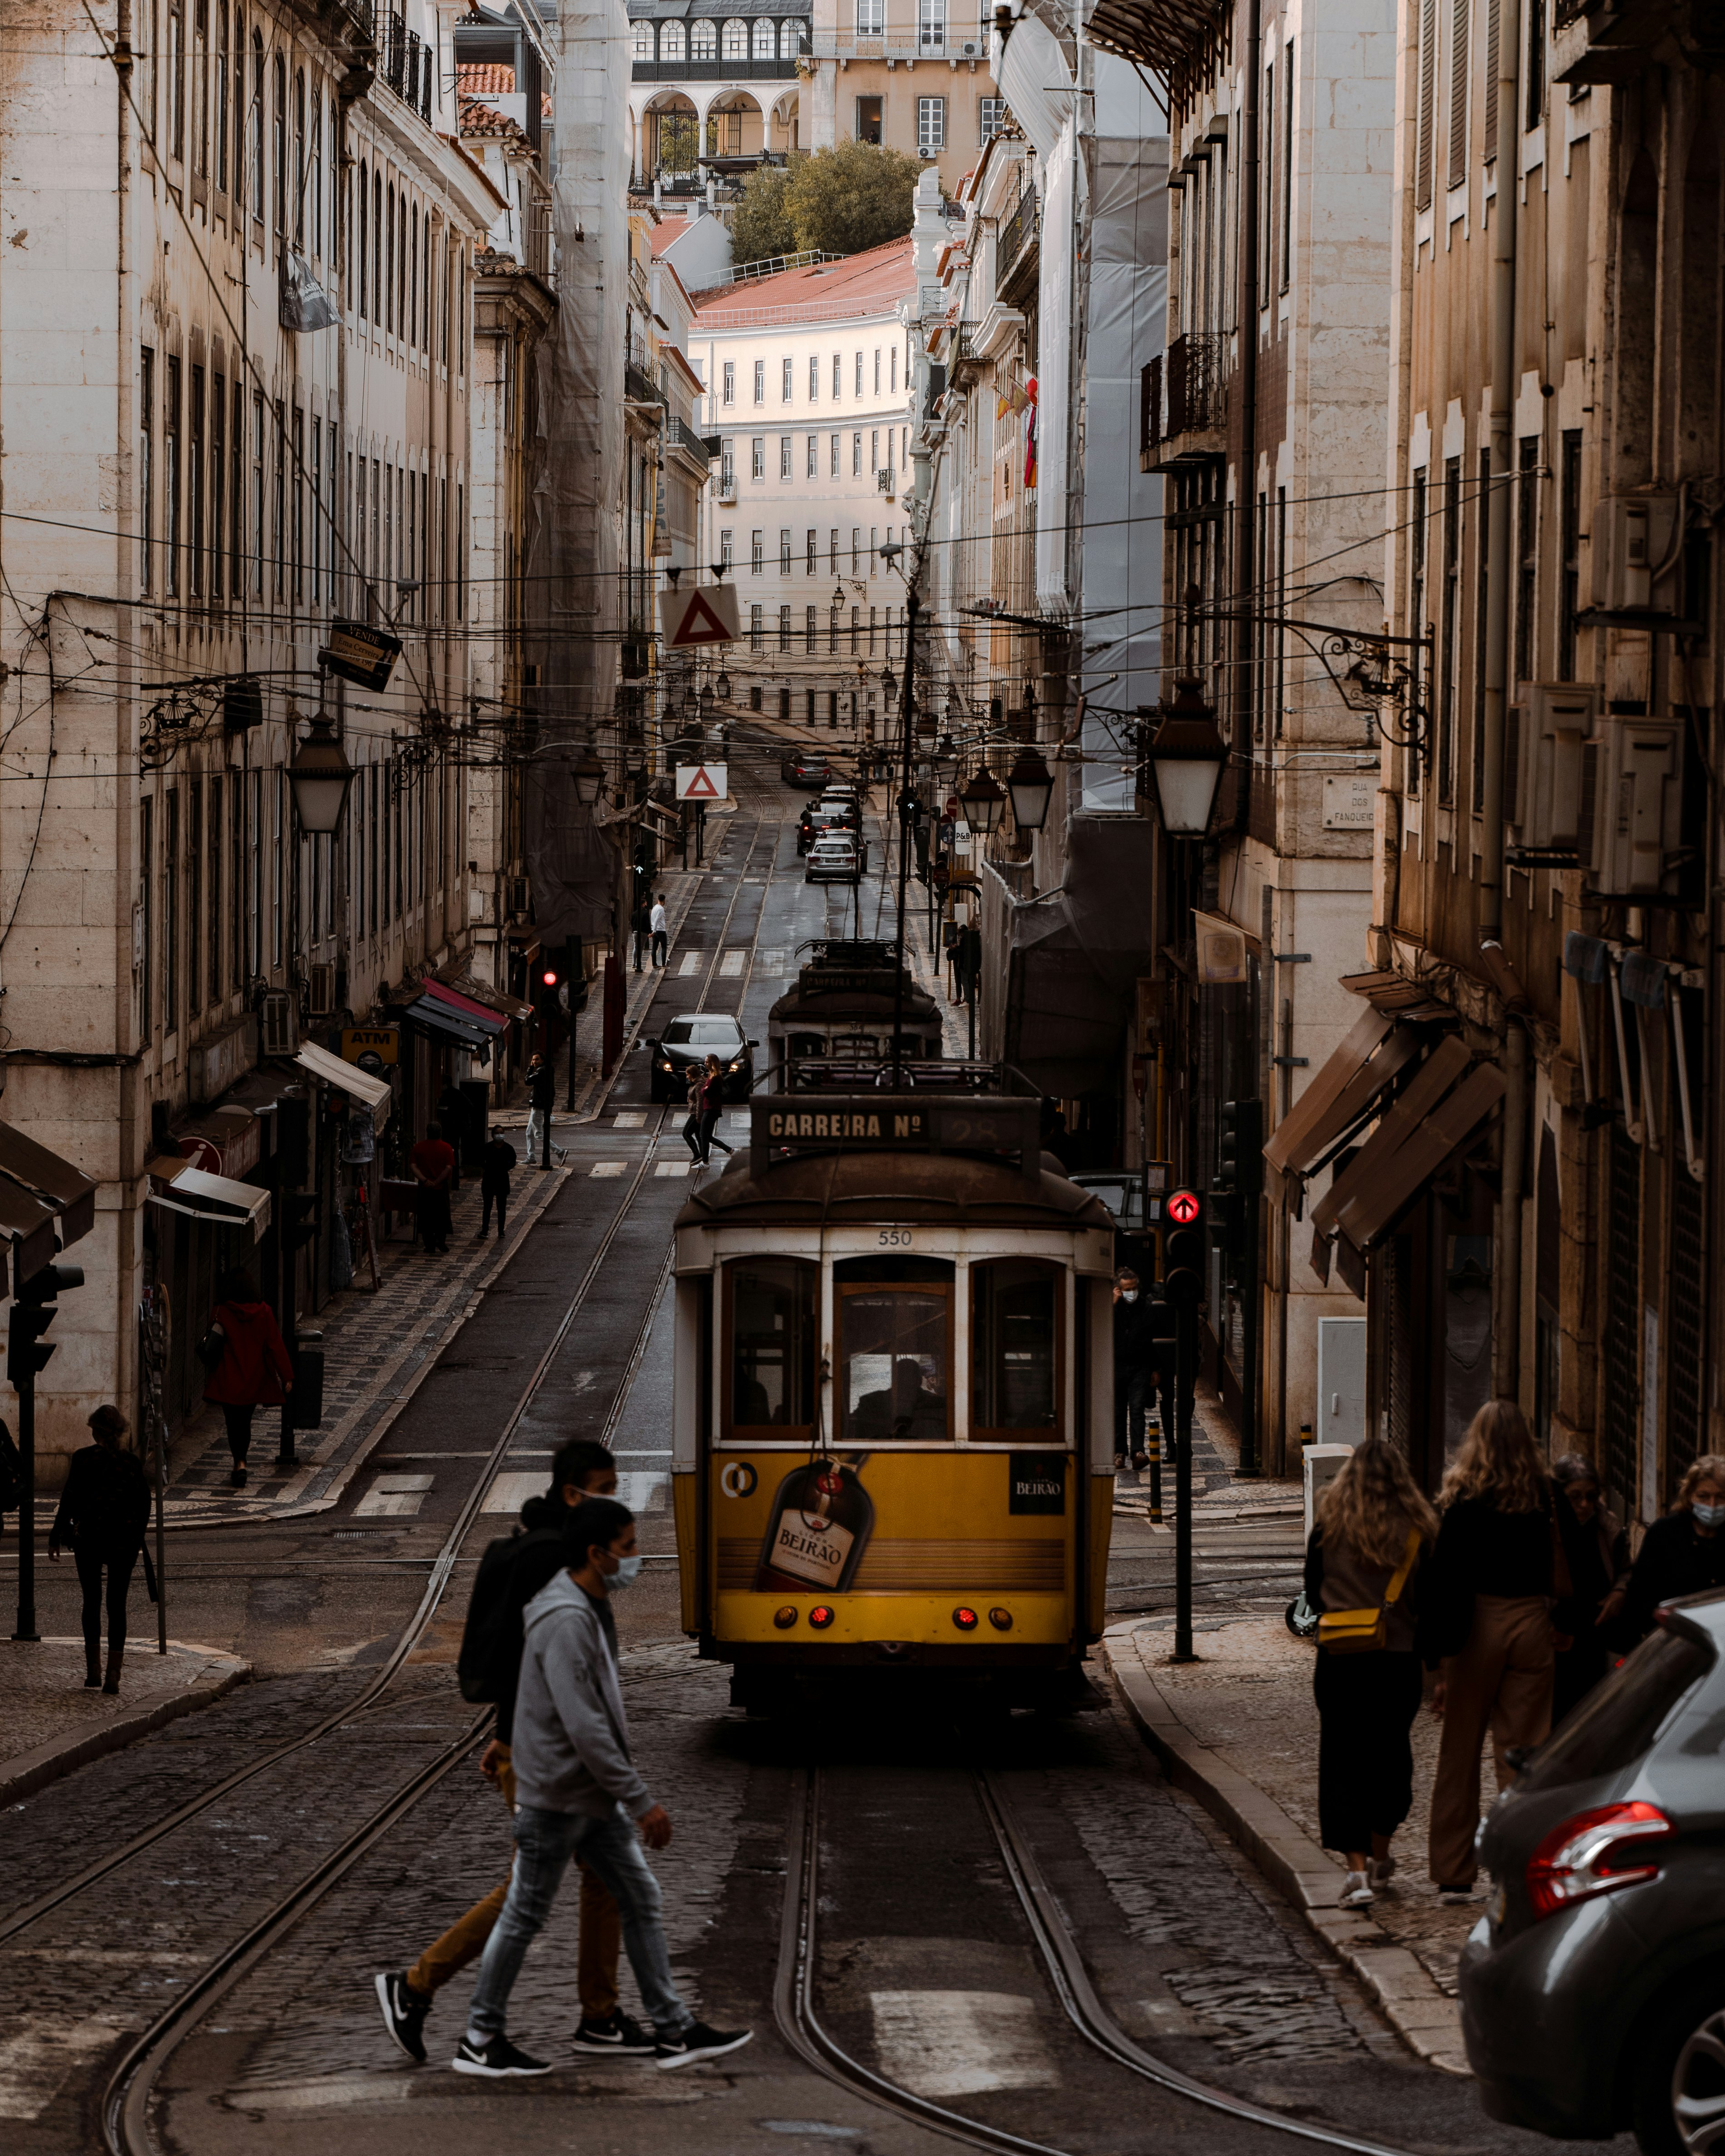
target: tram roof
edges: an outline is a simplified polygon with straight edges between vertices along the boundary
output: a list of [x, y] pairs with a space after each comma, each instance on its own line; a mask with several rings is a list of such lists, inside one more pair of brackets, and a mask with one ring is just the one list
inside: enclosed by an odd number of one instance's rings
[[[788, 1019], [798, 1016], [829, 1018], [848, 1014], [891, 1019], [896, 1000], [888, 977], [888, 985], [882, 988], [865, 989], [844, 981], [835, 983], [820, 979], [790, 990], [771, 1007], [769, 1020]], [[933, 998], [926, 991], [906, 983], [902, 1004], [906, 1017], [927, 1018], [936, 1010]]]

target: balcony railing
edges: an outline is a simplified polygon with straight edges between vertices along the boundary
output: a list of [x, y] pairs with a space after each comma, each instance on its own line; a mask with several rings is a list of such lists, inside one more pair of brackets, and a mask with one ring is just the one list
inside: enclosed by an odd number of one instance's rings
[[1034, 187], [1027, 187], [1014, 210], [1000, 226], [995, 252], [995, 291], [998, 297], [1012, 280], [1022, 259], [1037, 239], [1040, 228], [1040, 203]]
[[665, 431], [668, 444], [680, 449], [700, 465], [704, 474], [708, 471], [711, 460], [711, 454], [706, 439], [679, 416], [672, 416], [669, 420]]
[[737, 82], [794, 80], [798, 71], [795, 57], [767, 59], [706, 59], [682, 61], [634, 60], [631, 78], [636, 83]]
[[432, 114], [433, 49], [398, 18], [390, 18], [379, 44], [379, 74], [387, 85], [429, 124]]
[[625, 398], [631, 403], [664, 404], [664, 397], [655, 381], [644, 367], [633, 357], [625, 362]]
[[1164, 354], [1151, 361], [1142, 375], [1141, 449], [1147, 452], [1171, 439], [1192, 434], [1219, 429], [1225, 424], [1228, 337], [1220, 333], [1194, 333], [1175, 339]]

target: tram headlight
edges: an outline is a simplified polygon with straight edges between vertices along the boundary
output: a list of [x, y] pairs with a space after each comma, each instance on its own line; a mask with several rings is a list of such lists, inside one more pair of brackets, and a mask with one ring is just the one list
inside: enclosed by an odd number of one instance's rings
[[781, 1630], [789, 1629], [796, 1624], [798, 1614], [798, 1609], [793, 1605], [783, 1605], [775, 1611], [773, 1620], [775, 1627]]
[[1011, 1612], [1004, 1607], [996, 1606], [990, 1609], [988, 1614], [989, 1622], [993, 1628], [1000, 1631], [1009, 1631], [1013, 1627], [1014, 1620]]
[[961, 1605], [952, 1610], [952, 1621], [957, 1628], [963, 1631], [968, 1632], [975, 1630], [978, 1622], [978, 1614], [973, 1609]]

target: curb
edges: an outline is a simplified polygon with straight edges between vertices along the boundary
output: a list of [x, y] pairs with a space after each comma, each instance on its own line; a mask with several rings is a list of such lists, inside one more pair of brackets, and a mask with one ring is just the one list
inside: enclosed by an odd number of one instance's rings
[[14, 1805], [83, 1765], [124, 1748], [215, 1702], [252, 1675], [250, 1664], [214, 1650], [171, 1640], [170, 1651], [213, 1659], [219, 1666], [203, 1671], [185, 1690], [136, 1713], [110, 1722], [81, 1737], [55, 1740], [8, 1761], [0, 1771], [0, 1807]]
[[1189, 1730], [1138, 1656], [1117, 1654], [1115, 1644], [1105, 1637], [1100, 1650], [1124, 1705], [1171, 1782], [1196, 1799], [1278, 1892], [1361, 1981], [1405, 2044], [1426, 2063], [1455, 2077], [1471, 2078], [1461, 2035], [1459, 2003], [1445, 1994], [1412, 1952], [1394, 1943], [1368, 1914], [1337, 1906], [1343, 1876], [1332, 1859], [1274, 1799]]

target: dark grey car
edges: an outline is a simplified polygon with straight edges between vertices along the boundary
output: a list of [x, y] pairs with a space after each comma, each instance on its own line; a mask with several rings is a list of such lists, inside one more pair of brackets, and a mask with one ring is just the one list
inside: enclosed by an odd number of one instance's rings
[[1481, 1828], [1480, 1851], [1496, 1890], [1461, 1959], [1461, 1997], [1467, 2051], [1490, 2115], [1561, 2138], [1604, 2139], [1630, 2126], [1646, 2156], [1725, 2156], [1725, 1593], [1688, 1599], [1660, 1611], [1656, 1630], [1581, 1703], [1529, 1759], [1516, 1786], [1499, 1799]]

